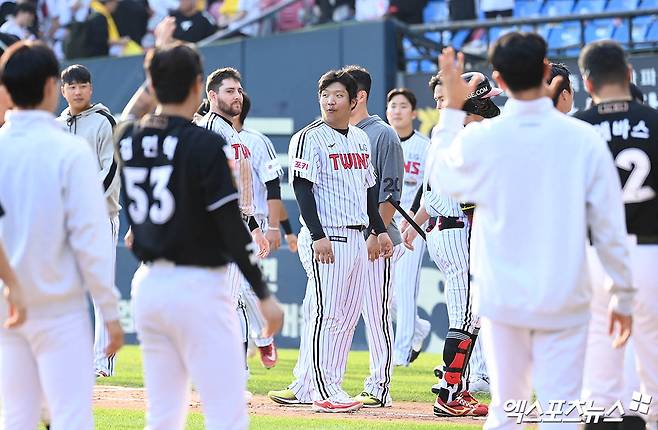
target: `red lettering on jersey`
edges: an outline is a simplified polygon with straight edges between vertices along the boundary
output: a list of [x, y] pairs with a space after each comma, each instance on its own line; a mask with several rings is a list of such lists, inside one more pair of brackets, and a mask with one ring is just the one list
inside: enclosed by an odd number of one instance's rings
[[420, 173], [420, 162], [413, 162], [409, 161], [411, 162], [405, 162], [404, 164], [405, 172], [408, 173], [416, 175]]
[[240, 143], [235, 143], [237, 144], [232, 144], [231, 146], [234, 150], [235, 158], [236, 160], [240, 158], [240, 150], [242, 153], [242, 158], [250, 158], [251, 154], [248, 148]]
[[332, 161], [334, 170], [339, 170], [339, 166], [341, 166], [345, 169], [368, 169], [368, 162], [369, 154], [347, 153], [344, 154], [329, 154], [329, 157]]
[[294, 167], [296, 169], [303, 170], [307, 170], [309, 166], [308, 163], [298, 160], [296, 162], [295, 160]]

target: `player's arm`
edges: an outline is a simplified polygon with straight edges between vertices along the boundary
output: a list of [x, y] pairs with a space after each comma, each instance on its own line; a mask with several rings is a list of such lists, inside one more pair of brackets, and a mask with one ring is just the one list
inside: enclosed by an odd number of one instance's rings
[[[9, 328], [15, 327], [23, 323], [26, 317], [26, 312], [21, 287], [17, 277], [11, 266], [8, 258], [1, 243], [0, 244], [0, 279], [4, 284], [4, 296], [9, 306], [9, 318], [4, 322], [4, 327]], [[0, 204], [0, 219], [5, 214]]]
[[281, 198], [280, 179], [277, 177], [265, 183], [267, 191], [268, 219], [268, 230], [266, 236], [270, 244], [270, 248], [273, 250], [279, 249], [281, 243], [280, 222], [280, 215], [282, 203]]
[[108, 250], [112, 249], [112, 238], [107, 223], [107, 210], [100, 185], [96, 179], [93, 157], [87, 147], [82, 147], [71, 154], [68, 164], [65, 168], [65, 184], [67, 191], [64, 195], [65, 224], [68, 235], [68, 241], [74, 253], [77, 267], [80, 272], [84, 286], [89, 292], [105, 321], [110, 340], [105, 352], [109, 355], [117, 352], [123, 344], [123, 333], [119, 320], [118, 299], [120, 295], [113, 282], [113, 274], [114, 266], [112, 256]]
[[288, 245], [289, 250], [294, 253], [298, 250], [297, 242], [298, 240], [297, 235], [293, 231], [292, 226], [288, 217], [287, 211], [285, 207], [282, 202], [280, 209], [280, 215], [281, 219], [280, 224], [282, 229], [284, 233], [284, 237]]
[[144, 82], [135, 92], [125, 107], [121, 115], [121, 120], [129, 120], [131, 119], [138, 120], [147, 114], [153, 112], [156, 106], [157, 102], [154, 95], [146, 82]]
[[111, 123], [108, 118], [104, 118], [98, 134], [97, 148], [101, 169], [99, 172], [99, 178], [102, 183], [105, 197], [108, 197], [116, 188], [116, 186], [120, 179], [116, 161], [114, 157], [113, 128], [115, 124], [113, 117]]
[[382, 153], [377, 157], [378, 166], [378, 170], [381, 176], [379, 186], [379, 212], [384, 223], [387, 227], [391, 223], [396, 211], [394, 206], [388, 200], [388, 196], [391, 195], [393, 200], [399, 203], [401, 198], [402, 187], [404, 171], [404, 157], [398, 135], [391, 129], [387, 127], [386, 131], [379, 136], [380, 142], [377, 146]]

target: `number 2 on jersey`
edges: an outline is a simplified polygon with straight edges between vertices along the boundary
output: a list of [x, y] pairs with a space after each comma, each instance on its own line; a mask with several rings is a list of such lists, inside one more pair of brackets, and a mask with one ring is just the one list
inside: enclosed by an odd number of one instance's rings
[[[164, 224], [172, 217], [175, 207], [175, 201], [173, 196], [167, 187], [171, 175], [173, 170], [173, 165], [162, 166], [154, 167], [150, 169], [141, 167], [124, 167], [123, 172], [125, 180], [126, 190], [127, 195], [132, 201], [128, 207], [129, 212], [133, 222], [137, 224], [141, 224], [145, 222], [148, 216], [153, 224]], [[149, 205], [149, 200], [153, 200], [153, 204]]]
[[651, 161], [648, 155], [640, 149], [636, 148], [627, 148], [618, 153], [615, 159], [616, 166], [631, 173], [622, 188], [624, 203], [639, 203], [653, 199], [656, 195], [655, 191], [652, 187], [643, 185], [651, 170]]

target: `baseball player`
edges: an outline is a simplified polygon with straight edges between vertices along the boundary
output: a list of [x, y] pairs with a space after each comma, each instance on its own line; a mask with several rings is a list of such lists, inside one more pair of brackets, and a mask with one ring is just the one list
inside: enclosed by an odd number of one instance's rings
[[282, 311], [264, 283], [252, 253], [251, 238], [241, 219], [237, 192], [232, 180], [221, 137], [190, 122], [203, 90], [201, 59], [192, 47], [176, 44], [170, 47], [158, 48], [146, 55], [145, 66], [159, 104], [155, 115], [148, 115], [138, 123], [124, 122], [117, 131], [117, 152], [122, 162], [121, 174], [128, 205], [128, 215], [134, 234], [133, 252], [144, 263], [136, 272], [133, 281], [133, 302], [136, 327], [143, 355], [145, 382], [148, 397], [147, 428], [155, 430], [184, 429], [190, 380], [199, 392], [204, 406], [205, 426], [209, 429], [247, 429], [248, 417], [242, 395], [246, 386], [241, 370], [244, 366], [244, 357], [240, 343], [239, 325], [226, 277], [226, 264], [229, 258], [236, 263], [261, 299], [261, 307], [273, 331], [282, 324]]
[[[233, 118], [233, 124], [243, 143], [250, 152], [253, 171], [253, 191], [255, 208], [254, 217], [261, 227], [266, 232], [265, 236], [269, 242], [271, 251], [277, 250], [280, 245], [281, 236], [279, 226], [279, 218], [282, 212], [280, 184], [280, 179], [284, 174], [271, 141], [265, 136], [257, 131], [244, 128], [244, 122], [249, 113], [251, 106], [251, 100], [244, 92], [241, 113]], [[243, 281], [241, 288], [241, 297], [247, 317], [248, 325], [250, 329], [248, 334], [254, 341], [259, 350], [261, 361], [265, 367], [269, 369], [275, 365], [278, 359], [273, 337], [262, 337], [265, 321], [259, 309], [257, 298], [248, 283]]]
[[[116, 248], [118, 241], [120, 204], [119, 203], [120, 181], [113, 155], [112, 133], [116, 123], [108, 108], [99, 103], [91, 104], [93, 90], [90, 71], [85, 67], [78, 64], [67, 67], [61, 74], [61, 92], [69, 106], [58, 116], [58, 121], [65, 125], [70, 132], [83, 138], [91, 148], [96, 157], [95, 165], [98, 170], [98, 176], [104, 190], [109, 214], [109, 227], [112, 235], [113, 245], [108, 251], [112, 258], [112, 273], [115, 274]], [[96, 377], [107, 377], [113, 375], [115, 363], [115, 356], [106, 356], [105, 351], [109, 338], [98, 307], [94, 305], [95, 327], [94, 350], [96, 373]]]
[[[394, 246], [392, 253], [382, 252], [378, 258], [366, 264], [366, 283], [362, 314], [365, 325], [370, 354], [370, 374], [364, 382], [364, 390], [354, 398], [366, 407], [391, 407], [390, 384], [392, 375], [393, 355], [393, 332], [391, 310], [393, 292], [392, 284], [395, 274], [395, 264], [404, 252], [399, 231], [393, 219], [395, 208], [387, 199], [388, 195], [399, 202], [402, 189], [404, 170], [404, 160], [399, 138], [393, 129], [376, 115], [369, 115], [367, 105], [371, 87], [371, 77], [367, 70], [359, 66], [348, 66], [343, 69], [357, 81], [357, 103], [351, 114], [350, 123], [366, 132], [371, 146], [371, 161], [378, 179], [374, 187], [378, 194], [379, 212]], [[368, 236], [367, 241], [376, 241], [375, 236]]]
[[[253, 167], [251, 161], [251, 153], [242, 141], [238, 133], [233, 126], [232, 118], [241, 113], [243, 100], [240, 72], [232, 68], [222, 68], [215, 71], [208, 76], [206, 83], [206, 93], [208, 98], [210, 110], [197, 124], [222, 136], [226, 144], [224, 148], [227, 158], [234, 163], [234, 173], [240, 196], [240, 209], [244, 216], [249, 218], [249, 227], [254, 240], [259, 247], [258, 257], [264, 258], [269, 252], [269, 243], [263, 232], [267, 231], [264, 217], [257, 220], [253, 217], [254, 211]], [[240, 297], [241, 288], [245, 280], [236, 264], [228, 264], [228, 277], [232, 296], [236, 304], [237, 311], [240, 318], [246, 351], [249, 330], [245, 306]]]
[[[636, 367], [640, 382], [640, 392], [653, 397], [647, 414], [624, 417], [624, 428], [645, 428], [645, 421], [655, 424], [658, 418], [658, 306], [656, 299], [658, 292], [658, 271], [655, 266], [658, 259], [658, 177], [654, 166], [658, 165], [658, 112], [632, 99], [630, 88], [631, 70], [626, 60], [623, 48], [614, 41], [601, 41], [587, 45], [581, 52], [579, 64], [584, 80], [584, 86], [592, 98], [593, 104], [589, 109], [578, 112], [573, 116], [594, 125], [608, 145], [614, 159], [621, 180], [627, 230], [634, 245], [631, 259], [637, 296], [633, 310], [633, 342]], [[600, 288], [595, 288], [583, 383], [583, 398], [593, 400], [596, 406], [609, 407], [619, 400], [623, 400], [629, 414], [628, 405], [631, 399], [625, 397], [625, 385], [629, 383], [624, 376], [624, 350], [612, 348], [610, 337], [604, 327], [607, 314], [606, 297]], [[600, 269], [594, 272], [595, 282], [609, 284], [610, 280]], [[613, 428], [612, 423], [587, 424], [585, 428]]]
[[362, 308], [367, 258], [374, 260], [379, 256], [381, 246], [367, 248], [362, 233], [369, 225], [383, 242], [391, 241], [378, 212], [374, 170], [370, 160], [370, 143], [367, 135], [360, 129], [349, 124], [351, 111], [356, 105], [357, 83], [348, 72], [331, 70], [322, 76], [318, 84], [318, 93], [322, 119], [315, 121], [294, 135], [289, 148], [290, 178], [300, 210], [302, 227], [299, 237], [299, 256], [308, 277], [306, 295], [302, 306], [303, 324], [299, 356], [294, 372], [295, 380], [287, 389], [269, 392], [268, 396], [275, 402], [285, 404], [313, 404], [313, 409], [322, 412], [348, 412], [360, 409], [364, 404], [351, 398], [341, 387], [353, 334]]
[[[441, 380], [431, 390], [438, 394], [434, 409], [437, 416], [487, 415], [487, 407], [471, 396], [470, 391], [489, 391], [488, 377], [478, 337], [479, 327], [479, 318], [472, 310], [473, 293], [469, 279], [470, 259], [470, 234], [474, 208], [472, 204], [461, 203], [447, 195], [440, 195], [425, 186], [423, 210], [419, 210], [415, 220], [421, 224], [429, 219], [427, 240], [430, 256], [446, 277], [445, 293], [450, 325], [444, 344], [444, 364], [435, 368], [435, 374]], [[482, 73], [472, 72], [464, 75], [472, 91], [465, 109], [467, 113], [464, 125], [497, 116], [500, 112], [491, 99], [502, 92], [493, 86]], [[443, 109], [445, 101], [440, 73], [430, 79], [430, 86], [439, 109]], [[412, 246], [411, 240], [416, 237], [416, 231], [410, 228], [404, 232], [407, 245]]]
[[[396, 317], [396, 326], [393, 365], [407, 366], [418, 357], [423, 342], [431, 330], [430, 322], [419, 318], [417, 311], [417, 301], [422, 261], [425, 250], [425, 243], [420, 237], [414, 240], [414, 249], [404, 253], [396, 264], [394, 282], [394, 305]], [[397, 133], [402, 145], [404, 160], [404, 176], [400, 206], [409, 212], [415, 196], [423, 184], [426, 151], [429, 144], [429, 139], [413, 128], [413, 122], [416, 117], [416, 95], [407, 88], [397, 88], [390, 91], [387, 96], [387, 120]], [[400, 213], [396, 212], [394, 219], [402, 231], [408, 225]]]
[[[64, 131], [53, 115], [59, 99], [59, 65], [53, 52], [41, 42], [20, 42], [7, 49], [0, 62], [0, 78], [17, 108], [6, 113], [7, 121], [0, 130], [0, 199], [7, 210], [0, 223], [0, 239], [22, 285], [27, 318], [23, 324], [14, 328], [0, 327], [0, 396], [2, 400], [2, 427], [9, 429], [35, 429], [40, 418], [42, 395], [49, 408], [52, 430], [72, 429], [87, 430], [93, 428], [92, 403], [94, 359], [87, 299], [88, 291], [102, 313], [110, 338], [105, 355], [115, 354], [123, 342], [123, 333], [119, 322], [118, 293], [112, 282], [111, 237], [107, 224], [107, 212], [92, 153], [83, 140]], [[7, 309], [3, 305], [0, 309], [0, 320], [7, 319]]]
[[[471, 283], [474, 287], [474, 313], [480, 315], [482, 339], [490, 376], [492, 397], [485, 429], [516, 429], [516, 420], [509, 412], [509, 401], [528, 400], [534, 387], [538, 403], [545, 412], [551, 399], [579, 399], [590, 302], [585, 243], [589, 230], [594, 245], [615, 282], [610, 291], [610, 326], [619, 328], [618, 344], [624, 344], [630, 335], [630, 312], [633, 296], [630, 266], [619, 181], [609, 152], [594, 128], [557, 112], [548, 96], [545, 81], [549, 71], [546, 61], [546, 43], [538, 34], [511, 32], [499, 38], [489, 53], [495, 78], [509, 98], [500, 117], [462, 127], [466, 114], [461, 110], [472, 90], [461, 76], [464, 56], [447, 47], [439, 58], [445, 107], [433, 132], [428, 158], [429, 184], [433, 190], [477, 205], [472, 241]], [[556, 222], [552, 207], [569, 208], [565, 222]], [[563, 410], [563, 417], [579, 419], [577, 408]], [[560, 428], [577, 429], [580, 423], [563, 421]]]
[[570, 72], [565, 64], [561, 63], [549, 63], [551, 69], [549, 78], [547, 82], [549, 85], [556, 76], [561, 76], [562, 78], [554, 96], [553, 97], [553, 104], [561, 113], [569, 113], [573, 108], [573, 89], [570, 80]]

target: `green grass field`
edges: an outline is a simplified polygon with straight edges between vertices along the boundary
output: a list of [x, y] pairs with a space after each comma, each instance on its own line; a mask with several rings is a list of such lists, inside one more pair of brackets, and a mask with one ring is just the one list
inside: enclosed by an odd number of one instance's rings
[[[337, 420], [328, 420], [321, 417], [310, 419], [251, 415], [251, 429], [291, 429], [295, 430], [304, 429], [353, 429], [384, 430], [401, 428], [414, 430], [419, 429], [447, 429], [456, 428], [460, 430], [481, 428], [477, 426], [450, 423], [419, 423], [402, 421], [377, 423], [372, 421], [359, 420], [358, 416]], [[410, 368], [395, 368], [391, 387], [391, 391], [394, 401], [408, 401], [425, 403], [429, 407], [435, 399], [429, 388], [437, 381], [431, 370], [440, 362], [440, 355], [423, 353]], [[249, 382], [249, 390], [256, 395], [266, 395], [269, 390], [285, 388], [292, 381], [292, 370], [297, 359], [297, 350], [279, 350], [279, 364], [274, 368], [269, 370], [262, 368], [258, 355], [249, 360], [251, 375]], [[117, 359], [115, 376], [98, 380], [98, 384], [131, 387], [143, 387], [141, 356], [137, 346], [126, 346], [120, 352]], [[96, 429], [106, 430], [123, 429], [142, 429], [144, 425], [144, 413], [140, 411], [132, 411], [117, 409], [95, 409]], [[350, 352], [344, 387], [349, 394], [358, 394], [362, 389], [363, 380], [368, 374], [368, 353], [363, 351]], [[191, 413], [188, 420], [188, 429], [203, 429], [203, 419], [199, 413]], [[480, 397], [484, 401], [490, 401], [485, 397]]]

